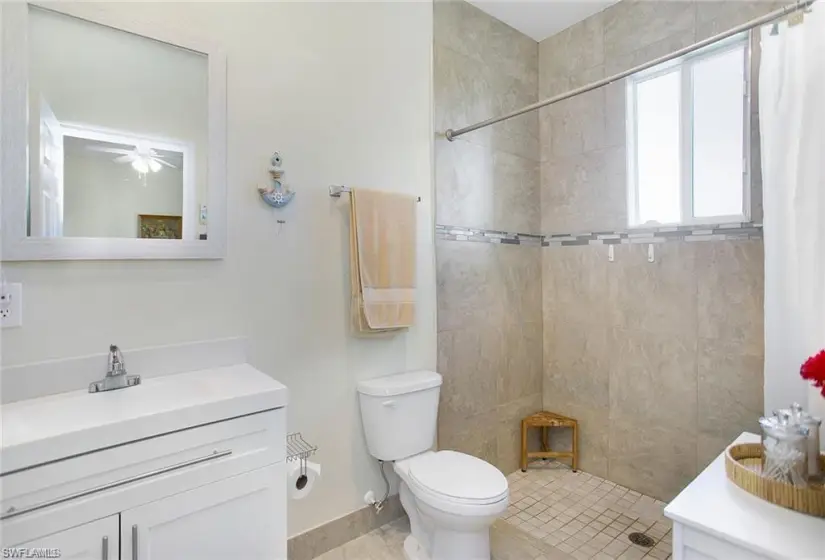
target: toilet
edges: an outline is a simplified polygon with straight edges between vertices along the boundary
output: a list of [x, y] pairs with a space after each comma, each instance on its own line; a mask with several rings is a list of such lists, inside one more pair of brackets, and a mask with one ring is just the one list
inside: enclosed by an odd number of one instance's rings
[[399, 492], [402, 505], [410, 519], [411, 533], [403, 543], [406, 560], [490, 560], [490, 525], [506, 511], [509, 500], [508, 481], [496, 467], [478, 458], [453, 450], [432, 451], [436, 433], [439, 393], [443, 378], [437, 372], [415, 371], [360, 381], [357, 386], [364, 429], [369, 452], [379, 460], [392, 462], [401, 480]]

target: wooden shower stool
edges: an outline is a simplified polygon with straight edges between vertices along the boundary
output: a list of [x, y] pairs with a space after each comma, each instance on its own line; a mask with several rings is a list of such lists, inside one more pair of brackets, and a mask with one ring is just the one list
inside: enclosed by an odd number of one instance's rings
[[[578, 456], [578, 433], [577, 420], [550, 412], [543, 411], [532, 414], [523, 419], [521, 425], [521, 471], [526, 472], [529, 459], [538, 458], [572, 458], [572, 471], [577, 472]], [[548, 428], [559, 427], [572, 428], [572, 452], [565, 452], [550, 451], [548, 444]], [[542, 431], [542, 452], [528, 452], [527, 439], [528, 429], [532, 427], [540, 427]]]

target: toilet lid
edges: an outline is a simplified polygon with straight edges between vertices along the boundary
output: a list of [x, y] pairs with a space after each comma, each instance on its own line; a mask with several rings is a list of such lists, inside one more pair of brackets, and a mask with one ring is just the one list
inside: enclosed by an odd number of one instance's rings
[[508, 491], [507, 479], [496, 467], [478, 458], [455, 451], [441, 451], [434, 453], [428, 453], [416, 458], [410, 464], [409, 471], [412, 478], [423, 487], [439, 494], [461, 500], [468, 500], [484, 503], [492, 503], [500, 500]]

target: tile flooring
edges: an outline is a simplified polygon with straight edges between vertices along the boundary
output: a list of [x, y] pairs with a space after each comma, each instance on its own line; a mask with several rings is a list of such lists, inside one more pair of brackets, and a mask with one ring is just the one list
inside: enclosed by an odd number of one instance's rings
[[[315, 558], [315, 560], [405, 560], [403, 549], [403, 541], [409, 533], [409, 521], [405, 516]], [[491, 530], [491, 544], [492, 560], [572, 560], [572, 556], [568, 555], [516, 528], [502, 520], [497, 520]]]
[[[510, 491], [510, 505], [505, 515], [506, 522], [525, 531], [530, 535], [578, 559], [608, 560], [612, 559], [633, 560], [644, 558], [663, 560], [670, 558], [672, 549], [672, 523], [663, 516], [664, 503], [601, 478], [580, 471], [576, 474], [559, 462], [533, 462], [526, 474], [518, 471], [508, 476]], [[631, 532], [642, 532], [655, 540], [655, 546], [647, 548], [632, 544], [627, 538]]]
[[[535, 462], [527, 473], [516, 472], [508, 476], [511, 503], [503, 519], [498, 520], [491, 529], [492, 560], [635, 560], [639, 559], [664, 560], [670, 558], [672, 549], [671, 524], [663, 515], [664, 503], [584, 472], [574, 473], [567, 467], [555, 462]], [[409, 522], [405, 516], [320, 556], [315, 560], [404, 560], [403, 541], [409, 533]], [[654, 547], [646, 548], [631, 544], [626, 535], [636, 531], [643, 532], [655, 540]]]

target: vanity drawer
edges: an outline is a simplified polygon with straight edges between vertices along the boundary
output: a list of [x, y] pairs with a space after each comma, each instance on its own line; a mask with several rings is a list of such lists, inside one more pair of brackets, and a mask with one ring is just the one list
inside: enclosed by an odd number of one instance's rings
[[719, 538], [715, 536], [678, 523], [674, 523], [673, 530], [673, 560], [769, 560], [768, 557], [758, 554], [753, 551]]
[[[272, 410], [161, 435], [0, 476], [1, 491], [0, 512], [7, 522], [44, 512], [80, 500], [92, 500], [105, 494], [122, 493], [140, 487], [140, 492], [133, 492], [130, 502], [153, 499], [152, 483], [174, 479], [173, 493], [285, 460], [286, 408]], [[31, 512], [8, 516], [26, 510]]]

